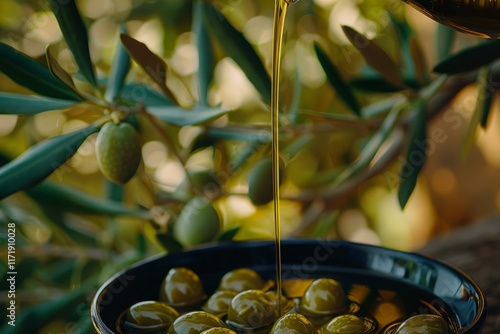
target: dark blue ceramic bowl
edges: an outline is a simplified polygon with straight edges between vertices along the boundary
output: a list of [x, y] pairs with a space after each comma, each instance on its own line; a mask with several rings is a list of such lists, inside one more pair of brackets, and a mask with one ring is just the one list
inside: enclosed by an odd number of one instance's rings
[[[428, 313], [427, 307], [446, 315], [450, 325], [460, 333], [480, 333], [486, 317], [486, 308], [485, 299], [479, 287], [464, 273], [446, 264], [424, 256], [377, 247], [340, 241], [308, 240], [299, 239], [282, 241], [282, 253], [283, 279], [330, 277], [347, 284], [365, 285], [378, 290], [394, 290], [422, 301], [418, 309], [408, 311], [412, 313]], [[116, 333], [116, 323], [121, 313], [135, 303], [146, 300], [157, 300], [162, 279], [172, 267], [188, 267], [199, 275], [208, 294], [216, 289], [220, 279], [227, 272], [237, 268], [246, 267], [254, 269], [265, 278], [275, 279], [275, 243], [269, 241], [233, 242], [207, 246], [164, 256], [157, 256], [143, 261], [111, 278], [99, 289], [92, 303], [91, 314], [94, 327], [97, 333], [107, 334]]]

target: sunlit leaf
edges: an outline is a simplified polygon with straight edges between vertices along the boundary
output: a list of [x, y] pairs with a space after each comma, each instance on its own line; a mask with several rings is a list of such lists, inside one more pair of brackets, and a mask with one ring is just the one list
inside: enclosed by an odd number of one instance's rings
[[220, 46], [224, 53], [235, 61], [258, 91], [265, 103], [270, 104], [271, 80], [261, 60], [249, 42], [245, 38], [242, 33], [235, 29], [224, 16], [224, 15], [211, 5], [205, 5], [204, 9], [205, 18], [207, 21], [205, 25], [218, 40]]
[[72, 78], [60, 65], [52, 54], [50, 50], [50, 46], [46, 46], [46, 57], [50, 72], [64, 84], [68, 87], [78, 95], [81, 96], [76, 87]]
[[378, 72], [393, 85], [403, 88], [405, 85], [399, 68], [396, 63], [392, 60], [388, 54], [375, 43], [351, 27], [343, 25], [342, 28], [347, 37], [350, 41], [359, 51], [369, 65]]
[[49, 0], [51, 8], [58, 22], [66, 42], [72, 53], [81, 73], [84, 77], [92, 86], [97, 87], [97, 84], [93, 67], [90, 56], [88, 41], [88, 33], [78, 10], [75, 0], [57, 1], [59, 0]]
[[434, 71], [438, 73], [450, 74], [454, 74], [466, 72], [477, 69], [481, 67], [489, 64], [499, 58], [500, 58], [500, 40], [495, 40], [489, 41], [489, 40], [460, 51], [448, 57], [439, 63], [434, 67]]
[[61, 184], [46, 181], [38, 185], [27, 190], [26, 193], [39, 203], [49, 206], [55, 206], [61, 208], [66, 211], [71, 211], [90, 214], [114, 216], [130, 216], [144, 218], [149, 216], [147, 211], [137, 208], [130, 208], [123, 205], [120, 201], [100, 198], [85, 193], [84, 191]]
[[148, 112], [163, 121], [177, 126], [198, 125], [215, 119], [226, 114], [231, 110], [225, 108], [215, 107], [196, 106], [191, 109], [185, 109], [181, 107], [173, 106], [153, 106], [148, 108]]
[[436, 48], [437, 56], [438, 61], [441, 61], [447, 57], [450, 53], [452, 49], [456, 34], [456, 30], [443, 24], [439, 24], [437, 28], [436, 44]]
[[[111, 69], [106, 85], [105, 95], [104, 96], [107, 101], [111, 102], [121, 91], [124, 85], [126, 77], [130, 68], [131, 60], [129, 55], [123, 46], [123, 45], [120, 41], [116, 47]], [[122, 33], [125, 33], [124, 29], [122, 29]]]
[[198, 85], [199, 103], [202, 105], [207, 105], [208, 92], [208, 88], [212, 80], [214, 65], [214, 56], [212, 48], [203, 18], [203, 7], [205, 6], [204, 1], [200, 0], [194, 1], [193, 10], [193, 31], [196, 36], [196, 42], [198, 53], [199, 64], [198, 69]]
[[19, 115], [24, 114], [26, 115], [31, 114], [35, 114], [46, 111], [61, 109], [77, 104], [79, 102], [75, 101], [63, 100], [52, 98], [41, 97], [29, 95], [15, 94], [0, 92], [0, 114], [15, 114]]
[[139, 64], [142, 68], [158, 86], [165, 95], [169, 99], [176, 104], [178, 104], [176, 98], [167, 86], [166, 83], [168, 69], [164, 60], [150, 50], [144, 43], [140, 42], [129, 36], [121, 33], [120, 38], [125, 48], [134, 61]]
[[335, 66], [330, 60], [327, 55], [320, 47], [318, 44], [314, 44], [314, 48], [319, 61], [330, 83], [333, 87], [338, 95], [344, 102], [356, 115], [360, 116], [360, 106], [350, 87], [348, 86]]
[[398, 199], [401, 208], [404, 208], [416, 185], [419, 174], [425, 162], [427, 153], [426, 148], [426, 139], [427, 133], [426, 129], [427, 119], [427, 114], [424, 102], [423, 101], [419, 101], [415, 108], [415, 119], [411, 122], [410, 131], [409, 143], [406, 156], [403, 164], [399, 172], [399, 177], [400, 181], [398, 191]]
[[73, 156], [88, 136], [98, 131], [99, 126], [95, 125], [91, 125], [82, 129], [69, 133], [47, 139], [31, 147], [18, 157], [0, 168], [0, 200], [20, 190], [25, 189], [34, 185], [41, 181], [54, 172]]
[[7, 76], [20, 85], [25, 87], [37, 93], [45, 96], [63, 99], [81, 101], [81, 97], [76, 94], [50, 73], [48, 69], [24, 54], [8, 45], [0, 42], [0, 71], [7, 75]]

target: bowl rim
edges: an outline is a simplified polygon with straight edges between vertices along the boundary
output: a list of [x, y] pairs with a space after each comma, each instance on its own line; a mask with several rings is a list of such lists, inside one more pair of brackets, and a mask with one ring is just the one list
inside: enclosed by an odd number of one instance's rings
[[[458, 268], [441, 260], [416, 252], [408, 252], [375, 245], [365, 244], [341, 240], [314, 239], [308, 238], [302, 238], [298, 239], [281, 239], [281, 245], [305, 244], [322, 242], [335, 244], [339, 246], [346, 246], [360, 250], [369, 253], [371, 249], [381, 253], [390, 253], [431, 262], [437, 264], [459, 276], [469, 283], [474, 289], [477, 294], [477, 311], [474, 318], [468, 326], [463, 328], [456, 334], [465, 333], [471, 330], [479, 330], [483, 327], [487, 313], [487, 305], [485, 295], [479, 286], [469, 275]], [[105, 281], [96, 292], [92, 300], [90, 308], [91, 321], [96, 333], [101, 334], [116, 334], [114, 331], [108, 328], [101, 318], [97, 307], [104, 293], [113, 282], [128, 272], [151, 262], [170, 257], [181, 256], [184, 254], [192, 255], [212, 249], [219, 248], [247, 248], [268, 247], [275, 244], [274, 240], [246, 240], [244, 241], [233, 241], [209, 243], [185, 249], [180, 252], [156, 254], [141, 260], [119, 271]]]

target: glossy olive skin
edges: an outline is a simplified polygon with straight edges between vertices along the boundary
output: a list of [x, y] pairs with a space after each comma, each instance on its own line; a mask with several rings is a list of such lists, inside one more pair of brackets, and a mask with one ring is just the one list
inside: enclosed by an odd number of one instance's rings
[[214, 315], [207, 312], [201, 311], [193, 311], [182, 315], [175, 320], [169, 328], [168, 334], [198, 334], [202, 332], [212, 328], [217, 327], [227, 328], [224, 322], [219, 318]]
[[262, 290], [247, 290], [236, 295], [232, 300], [228, 311], [227, 320], [229, 322], [245, 328], [259, 328], [272, 325], [276, 319], [276, 314], [273, 302], [269, 298]]
[[227, 328], [216, 327], [209, 329], [202, 332], [201, 334], [235, 334], [237, 333], [232, 330]]
[[160, 300], [174, 307], [186, 308], [185, 307], [198, 305], [204, 301], [206, 297], [206, 295], [200, 279], [198, 275], [188, 268], [179, 267], [177, 268], [171, 268], [162, 283], [160, 294]]
[[364, 320], [354, 315], [347, 314], [345, 315], [341, 315], [336, 317], [329, 322], [320, 329], [320, 334], [362, 334], [370, 332], [366, 327]]
[[247, 268], [240, 268], [231, 271], [225, 274], [221, 279], [219, 285], [218, 290], [225, 290], [238, 292], [242, 292], [247, 290], [260, 289], [264, 288], [265, 283], [258, 273], [251, 269]]
[[278, 320], [271, 329], [270, 334], [317, 334], [316, 330], [309, 320], [304, 316], [300, 314], [294, 313], [289, 313], [291, 314], [286, 314], [280, 318]]
[[449, 330], [447, 322], [440, 316], [427, 314], [422, 314], [411, 317], [405, 321], [396, 329], [395, 334], [448, 334]]
[[210, 296], [206, 302], [202, 307], [204, 311], [212, 313], [216, 315], [223, 315], [228, 312], [229, 306], [232, 300], [237, 294], [236, 292], [227, 290], [217, 291]]
[[164, 303], [155, 301], [144, 301], [133, 305], [127, 311], [125, 318], [126, 321], [135, 325], [147, 327], [148, 326], [165, 326], [167, 329], [180, 314], [173, 308]]
[[320, 278], [313, 281], [309, 287], [308, 287], [300, 301], [299, 307], [301, 312], [307, 315], [316, 316], [322, 316], [342, 313], [349, 307], [349, 301], [345, 292], [339, 282], [329, 278]]

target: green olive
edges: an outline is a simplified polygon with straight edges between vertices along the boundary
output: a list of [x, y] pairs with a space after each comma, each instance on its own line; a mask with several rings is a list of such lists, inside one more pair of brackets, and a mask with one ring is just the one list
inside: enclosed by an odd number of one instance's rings
[[272, 325], [276, 319], [275, 309], [273, 303], [263, 291], [259, 290], [247, 290], [240, 293], [233, 298], [229, 307], [227, 319], [228, 322], [240, 327], [249, 328], [259, 328]]
[[354, 315], [349, 314], [345, 314], [336, 317], [320, 329], [320, 334], [361, 334], [368, 333], [369, 331], [364, 320]]
[[240, 268], [231, 271], [225, 274], [222, 278], [219, 284], [218, 290], [226, 290], [238, 292], [242, 292], [248, 290], [258, 289], [262, 289], [265, 285], [265, 283], [259, 275], [258, 273], [251, 269], [247, 268]]
[[214, 328], [209, 329], [202, 332], [201, 334], [235, 334], [237, 333], [232, 330], [227, 328], [218, 327], [214, 327]]
[[231, 301], [237, 294], [236, 292], [227, 290], [217, 291], [211, 295], [202, 308], [204, 311], [212, 313], [216, 315], [222, 315], [227, 313]]
[[[274, 195], [273, 192], [273, 183], [272, 158], [266, 157], [256, 163], [250, 170], [248, 174], [248, 195], [253, 204], [258, 205], [263, 205], [268, 203], [273, 200]], [[279, 172], [280, 176], [279, 182], [281, 183], [283, 179], [284, 168], [280, 162]]]
[[124, 333], [144, 333], [164, 331], [168, 328], [179, 315], [179, 313], [173, 308], [164, 303], [156, 301], [145, 301], [134, 304], [129, 309], [128, 307], [121, 325]]
[[138, 134], [133, 126], [127, 123], [123, 122], [118, 125], [112, 122], [108, 122], [102, 126], [96, 138], [95, 147], [96, 158], [99, 168], [105, 177], [116, 183], [126, 183], [134, 176], [139, 166], [142, 156], [141, 146]]
[[300, 311], [306, 315], [317, 316], [321, 316], [339, 314], [345, 311], [349, 305], [349, 301], [344, 290], [340, 284], [340, 283], [333, 279], [327, 278], [321, 278], [313, 281], [305, 292], [299, 303]]
[[198, 275], [190, 269], [182, 267], [178, 267], [170, 269], [162, 283], [160, 294], [160, 300], [174, 307], [187, 308], [185, 307], [196, 306], [204, 301], [206, 297], [206, 295], [200, 279]]
[[271, 330], [270, 334], [316, 334], [316, 330], [310, 321], [304, 316], [300, 314], [294, 313], [289, 313], [281, 317], [274, 325]]
[[190, 247], [212, 241], [219, 232], [221, 227], [220, 217], [210, 201], [202, 197], [195, 197], [184, 206], [178, 218], [173, 225], [173, 233], [176, 240], [186, 247]]
[[201, 311], [192, 311], [184, 314], [179, 317], [173, 322], [168, 331], [169, 334], [198, 334], [211, 328], [220, 327], [227, 328], [224, 322], [219, 318], [214, 315], [207, 312]]
[[405, 321], [396, 329], [395, 334], [448, 334], [449, 330], [447, 322], [441, 317], [436, 315], [426, 314], [422, 314], [411, 317]]

